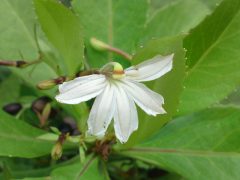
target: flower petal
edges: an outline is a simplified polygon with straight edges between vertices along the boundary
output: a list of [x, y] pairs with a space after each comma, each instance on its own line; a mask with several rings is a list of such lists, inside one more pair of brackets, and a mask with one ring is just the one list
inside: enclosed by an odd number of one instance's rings
[[127, 92], [128, 94], [132, 96], [134, 100], [138, 105], [141, 109], [142, 109], [148, 114], [155, 116], [158, 114], [162, 114], [166, 113], [162, 106], [164, 104], [164, 100], [162, 96], [159, 94], [158, 94], [151, 90], [143, 84], [134, 81], [128, 80], [121, 81], [123, 82], [124, 88]]
[[172, 68], [172, 63], [174, 54], [170, 54], [172, 55], [164, 56], [160, 56], [160, 55], [153, 57], [153, 58], [143, 62], [138, 65], [130, 67], [125, 70], [125, 75], [126, 73], [127, 78], [140, 82], [146, 81], [150, 81], [158, 78], [170, 71]]
[[106, 85], [106, 79], [104, 75], [89, 75], [91, 76], [86, 76], [80, 77], [68, 82], [66, 82], [59, 86], [59, 88], [60, 94], [55, 97], [57, 101], [62, 102], [60, 103], [74, 104], [78, 104], [84, 101], [86, 101], [97, 96], [97, 95], [101, 93]]
[[128, 142], [127, 141], [132, 132], [136, 130], [138, 127], [138, 120], [136, 107], [132, 98], [127, 95], [121, 87], [117, 86], [116, 95], [116, 108], [114, 116], [114, 127], [116, 136], [120, 141], [122, 143]]
[[112, 120], [115, 109], [115, 100], [114, 87], [109, 83], [108, 82], [103, 92], [96, 98], [91, 110], [88, 121], [88, 133], [92, 135], [94, 135], [100, 137], [104, 136], [105, 132], [111, 121]]

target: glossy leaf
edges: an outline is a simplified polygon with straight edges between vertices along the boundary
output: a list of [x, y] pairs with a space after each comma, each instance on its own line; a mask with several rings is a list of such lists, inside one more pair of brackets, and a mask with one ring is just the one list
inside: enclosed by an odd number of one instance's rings
[[240, 156], [239, 151], [240, 147], [239, 142], [240, 131], [239, 127], [240, 121], [240, 110], [235, 108], [217, 108], [215, 109], [211, 109], [176, 119], [171, 122], [167, 125], [152, 139], [125, 152], [125, 154], [142, 160], [158, 166], [165, 169], [179, 174], [188, 179], [218, 179], [222, 180], [229, 179], [238, 179], [240, 168]]
[[51, 0], [35, 0], [34, 2], [37, 15], [42, 28], [45, 34], [49, 40], [57, 49], [62, 56], [66, 67], [66, 71], [67, 71], [69, 75], [73, 75], [81, 69], [83, 64], [83, 37], [82, 28], [79, 19], [68, 9], [62, 4]]
[[240, 82], [240, 35], [239, 37], [240, 29], [240, 0], [225, 0], [216, 10], [213, 14], [191, 32], [189, 36], [184, 40], [184, 45], [187, 50], [187, 54], [186, 55], [188, 59], [187, 63], [189, 67], [186, 78], [184, 83], [185, 89], [182, 95], [181, 100], [180, 112], [181, 114], [194, 111], [205, 108], [221, 100], [234, 90]]

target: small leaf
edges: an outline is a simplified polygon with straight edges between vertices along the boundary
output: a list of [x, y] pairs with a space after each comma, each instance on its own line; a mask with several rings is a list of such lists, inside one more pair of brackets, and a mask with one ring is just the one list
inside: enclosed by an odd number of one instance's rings
[[43, 140], [56, 141], [58, 140], [58, 135], [51, 133], [45, 133], [47, 134], [43, 134], [35, 138]]
[[50, 127], [51, 131], [58, 135], [62, 134], [61, 133], [58, 128], [54, 127]]
[[63, 57], [68, 75], [73, 75], [82, 68], [83, 54], [83, 37], [82, 28], [79, 19], [68, 9], [62, 4], [51, 0], [35, 0], [34, 3], [37, 15], [42, 28], [49, 40], [58, 50]]
[[81, 163], [85, 162], [85, 151], [83, 146], [81, 144], [79, 147], [79, 151], [80, 161]]

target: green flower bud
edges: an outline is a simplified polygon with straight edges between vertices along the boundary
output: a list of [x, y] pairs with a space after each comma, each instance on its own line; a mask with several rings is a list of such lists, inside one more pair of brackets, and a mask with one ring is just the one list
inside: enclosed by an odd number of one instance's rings
[[57, 160], [61, 158], [62, 154], [62, 144], [59, 142], [58, 141], [52, 149], [51, 154], [52, 159]]
[[42, 90], [50, 89], [51, 88], [57, 85], [56, 81], [54, 80], [45, 80], [47, 81], [43, 81], [37, 84], [37, 87]]

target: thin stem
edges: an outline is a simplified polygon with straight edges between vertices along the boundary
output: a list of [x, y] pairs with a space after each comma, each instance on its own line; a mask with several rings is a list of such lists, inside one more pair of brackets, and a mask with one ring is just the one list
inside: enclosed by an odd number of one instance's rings
[[90, 42], [92, 46], [95, 50], [102, 51], [109, 51], [114, 53], [120, 55], [126, 59], [130, 61], [132, 60], [132, 56], [129, 54], [118, 48], [114, 47], [110, 44], [108, 44], [95, 38], [96, 37], [92, 37], [90, 40]]
[[[40, 48], [39, 42], [37, 36], [37, 26], [35, 23], [34, 28], [34, 37], [38, 51], [39, 56], [38, 57], [36, 60], [28, 62], [29, 61], [21, 60], [14, 61], [10, 60], [0, 60], [0, 66], [7, 66], [11, 67], [24, 68], [34, 64], [40, 63], [43, 56], [42, 52]], [[23, 59], [24, 59], [22, 55], [21, 53], [22, 60]]]
[[29, 62], [21, 60], [16, 61], [0, 60], [0, 66], [7, 66], [11, 67], [24, 68], [34, 64], [40, 63], [41, 61], [42, 60], [38, 59], [37, 60]]
[[100, 71], [95, 69], [91, 70], [81, 71], [74, 76], [70, 77], [66, 76], [61, 76], [57, 78], [43, 81], [37, 84], [37, 88], [41, 90], [43, 90], [50, 89], [59, 84], [62, 84], [64, 82], [69, 81], [77, 77], [88, 76], [86, 75], [96, 74], [100, 74]]
[[122, 56], [126, 59], [130, 61], [132, 60], [132, 56], [129, 54], [125, 52], [120, 49], [110, 46], [106, 49], [108, 49], [110, 51]]

